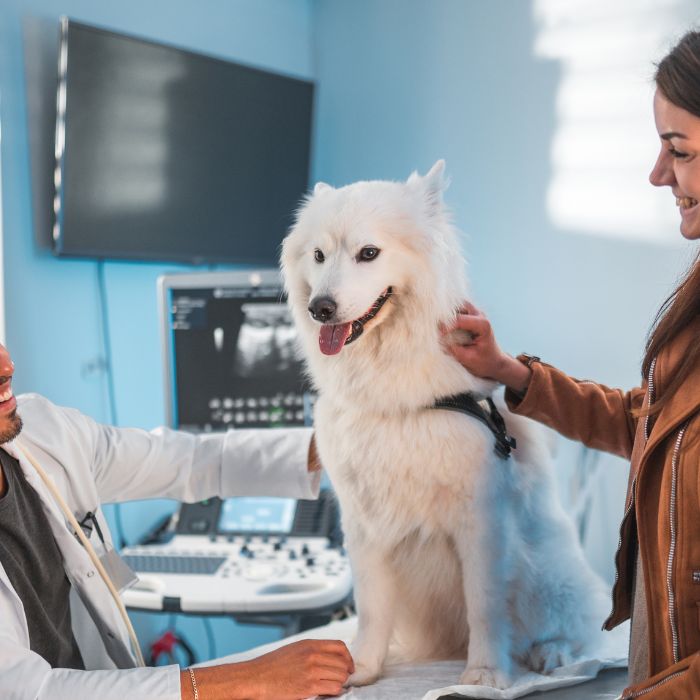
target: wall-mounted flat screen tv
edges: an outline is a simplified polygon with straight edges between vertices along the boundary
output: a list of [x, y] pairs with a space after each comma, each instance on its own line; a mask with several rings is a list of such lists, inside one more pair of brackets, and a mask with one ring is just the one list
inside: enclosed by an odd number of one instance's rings
[[60, 43], [53, 242], [55, 253], [62, 256], [173, 261], [189, 263], [230, 263], [276, 265], [281, 241], [308, 186], [314, 88], [311, 82], [119, 34], [63, 19]]

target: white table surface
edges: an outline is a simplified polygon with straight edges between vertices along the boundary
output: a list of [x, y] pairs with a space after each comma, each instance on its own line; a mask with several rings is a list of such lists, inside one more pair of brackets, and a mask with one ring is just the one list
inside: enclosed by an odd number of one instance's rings
[[[465, 663], [458, 661], [436, 661], [424, 663], [388, 665], [383, 676], [373, 685], [349, 689], [341, 696], [342, 700], [437, 700], [441, 698], [488, 698], [492, 700], [510, 700], [521, 697], [537, 698], [541, 697], [547, 700], [604, 700], [617, 698], [626, 684], [627, 647], [630, 627], [624, 625], [609, 633], [601, 633], [599, 653], [594, 658], [582, 659], [569, 666], [556, 669], [549, 675], [529, 673], [519, 677], [511, 688], [504, 690], [475, 686], [456, 686]], [[355, 635], [356, 617], [307, 631], [291, 637], [241, 653], [208, 662], [202, 665], [242, 661], [252, 658], [299, 639], [340, 639], [349, 643]]]

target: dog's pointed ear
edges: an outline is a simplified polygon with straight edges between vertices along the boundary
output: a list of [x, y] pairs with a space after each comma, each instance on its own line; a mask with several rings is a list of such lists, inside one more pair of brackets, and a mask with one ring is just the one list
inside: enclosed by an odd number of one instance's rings
[[448, 184], [444, 175], [445, 167], [445, 161], [441, 159], [436, 162], [425, 176], [421, 176], [415, 171], [411, 174], [407, 181], [407, 185], [419, 188], [423, 191], [427, 202], [431, 209], [438, 209], [442, 207], [442, 195]]
[[316, 195], [320, 193], [325, 191], [332, 190], [332, 186], [324, 182], [317, 182], [314, 187], [313, 193]]

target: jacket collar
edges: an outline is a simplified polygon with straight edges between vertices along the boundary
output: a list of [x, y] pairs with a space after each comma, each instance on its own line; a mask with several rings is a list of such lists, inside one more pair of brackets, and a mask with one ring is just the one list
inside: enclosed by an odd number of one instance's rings
[[[679, 426], [694, 414], [700, 410], [700, 365], [696, 371], [692, 372], [671, 398], [656, 419], [644, 451], [648, 454]], [[668, 382], [671, 374], [692, 343], [697, 343], [700, 338], [700, 320], [682, 332], [674, 342], [660, 353], [656, 364], [655, 377], [657, 386], [663, 388], [664, 384]]]

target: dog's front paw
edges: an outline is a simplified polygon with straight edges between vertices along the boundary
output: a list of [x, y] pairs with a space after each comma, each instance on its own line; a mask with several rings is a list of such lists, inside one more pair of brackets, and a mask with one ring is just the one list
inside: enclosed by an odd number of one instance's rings
[[365, 664], [361, 662], [355, 662], [355, 672], [351, 674], [346, 683], [346, 686], [362, 686], [374, 683], [379, 677], [381, 673], [381, 665], [377, 664]]
[[510, 686], [512, 682], [510, 676], [506, 673], [496, 668], [484, 667], [479, 667], [473, 668], [467, 667], [460, 679], [460, 683], [464, 685], [475, 685], [486, 686], [499, 689], [504, 689]]
[[570, 643], [564, 640], [550, 640], [533, 644], [528, 653], [528, 666], [534, 671], [547, 674], [558, 667], [565, 666], [573, 663], [574, 655]]

